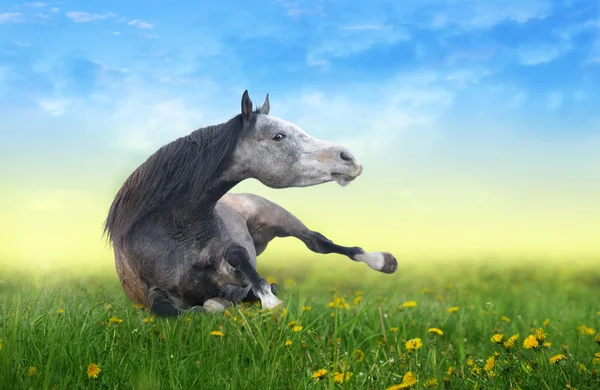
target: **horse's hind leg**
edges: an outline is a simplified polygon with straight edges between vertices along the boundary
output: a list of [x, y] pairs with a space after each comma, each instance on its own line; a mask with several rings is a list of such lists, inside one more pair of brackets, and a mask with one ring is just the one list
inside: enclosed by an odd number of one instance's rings
[[184, 312], [183, 310], [175, 306], [171, 299], [165, 291], [157, 288], [150, 290], [148, 296], [148, 300], [150, 304], [151, 312], [159, 316], [163, 317], [176, 316]]

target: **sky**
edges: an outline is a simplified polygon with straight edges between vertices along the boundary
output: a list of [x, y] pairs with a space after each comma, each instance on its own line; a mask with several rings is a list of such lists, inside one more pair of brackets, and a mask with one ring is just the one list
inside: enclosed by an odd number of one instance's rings
[[276, 200], [318, 228], [351, 244], [389, 245], [406, 257], [436, 254], [458, 256], [511, 253], [575, 255], [600, 253], [596, 238], [600, 233], [600, 8], [598, 1], [548, 1], [538, 0], [375, 2], [340, 0], [288, 1], [71, 1], [18, 3], [0, 0], [0, 154], [2, 191], [0, 232], [7, 239], [0, 247], [2, 259], [110, 258], [100, 230], [112, 198], [129, 173], [161, 146], [200, 127], [223, 122], [239, 113], [241, 95], [246, 88], [257, 105], [270, 93], [271, 115], [293, 121], [313, 136], [349, 146], [364, 164], [364, 175], [343, 190], [331, 184], [306, 189], [270, 190], [250, 181], [233, 190], [249, 190]]

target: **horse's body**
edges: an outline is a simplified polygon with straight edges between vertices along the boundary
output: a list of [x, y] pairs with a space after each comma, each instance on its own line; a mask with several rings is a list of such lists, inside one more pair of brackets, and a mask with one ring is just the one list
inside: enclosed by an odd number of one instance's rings
[[310, 230], [288, 211], [261, 197], [249, 194], [226, 194], [231, 188], [244, 179], [252, 177], [273, 188], [310, 186], [333, 180], [345, 186], [362, 172], [362, 167], [347, 149], [312, 138], [291, 123], [267, 116], [269, 109], [268, 96], [264, 106], [254, 112], [246, 91], [242, 100], [242, 113], [226, 123], [198, 130], [161, 148], [131, 175], [117, 194], [106, 222], [106, 228], [114, 247], [117, 272], [125, 292], [133, 302], [149, 306], [157, 315], [175, 315], [188, 310], [202, 311], [218, 299], [222, 308], [230, 303], [255, 298], [260, 300], [263, 307], [272, 308], [282, 303], [274, 294], [271, 287], [256, 271], [256, 259], [274, 237], [294, 236], [303, 241], [308, 248], [318, 253], [340, 253], [382, 272], [393, 273], [398, 266], [392, 254], [377, 252], [367, 254], [361, 248], [337, 246], [320, 234]]

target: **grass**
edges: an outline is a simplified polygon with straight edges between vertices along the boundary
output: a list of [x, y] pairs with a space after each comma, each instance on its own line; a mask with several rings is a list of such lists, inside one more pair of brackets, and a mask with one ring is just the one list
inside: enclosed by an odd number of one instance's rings
[[[600, 354], [600, 340], [593, 340], [600, 329], [600, 270], [592, 264], [573, 266], [537, 262], [517, 265], [501, 262], [424, 265], [404, 265], [392, 276], [378, 274], [362, 264], [348, 264], [343, 273], [329, 269], [278, 269], [261, 267], [261, 274], [275, 277], [282, 288], [285, 310], [264, 311], [254, 305], [242, 305], [221, 314], [206, 315], [196, 314], [168, 320], [153, 318], [146, 310], [134, 307], [125, 297], [113, 272], [77, 275], [55, 270], [52, 274], [34, 274], [5, 270], [0, 283], [0, 387], [8, 389], [84, 388], [137, 389], [254, 389], [341, 388], [372, 389], [398, 388], [477, 389], [599, 389]], [[516, 333], [520, 336], [510, 349], [489, 339], [495, 334], [503, 334], [503, 342]], [[538, 332], [539, 347], [527, 349], [522, 344], [541, 327], [546, 339]], [[89, 377], [87, 371], [92, 362], [100, 368], [97, 377]], [[548, 359], [561, 353], [565, 359], [553, 364]], [[443, 331], [443, 335], [427, 332], [431, 327]]]

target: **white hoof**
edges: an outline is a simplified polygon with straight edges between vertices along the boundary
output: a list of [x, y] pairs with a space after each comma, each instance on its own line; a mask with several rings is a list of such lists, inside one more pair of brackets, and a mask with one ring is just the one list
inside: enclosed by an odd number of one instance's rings
[[206, 301], [205, 300], [203, 307], [206, 311], [211, 312], [220, 312], [224, 311], [229, 307], [231, 306], [231, 302], [228, 301], [222, 298], [213, 298]]
[[271, 293], [269, 293], [264, 296], [260, 297], [262, 307], [266, 309], [273, 309], [278, 306], [282, 304], [284, 302]]

